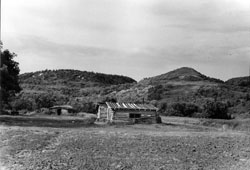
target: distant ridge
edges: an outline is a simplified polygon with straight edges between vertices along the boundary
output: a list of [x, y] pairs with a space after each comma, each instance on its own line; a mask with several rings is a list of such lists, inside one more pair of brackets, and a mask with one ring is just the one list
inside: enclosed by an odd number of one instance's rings
[[223, 83], [223, 81], [215, 78], [211, 78], [204, 75], [192, 68], [186, 67], [183, 67], [176, 69], [167, 73], [159, 75], [154, 77], [143, 79], [140, 83], [158, 84], [161, 83], [161, 84], [168, 81], [207, 81], [219, 83]]
[[46, 70], [22, 74], [20, 76], [20, 84], [23, 90], [17, 97], [16, 104], [21, 104], [20, 107], [25, 108], [29, 110], [45, 108], [51, 107], [55, 105], [70, 105], [79, 111], [84, 112], [95, 113], [95, 103], [107, 101], [115, 101], [123, 103], [147, 103], [158, 107], [161, 113], [165, 115], [186, 116], [174, 111], [177, 108], [181, 109], [185, 108], [190, 109], [200, 108], [188, 116], [201, 116], [202, 113], [199, 109], [203, 109], [205, 105], [211, 102], [218, 102], [227, 106], [229, 115], [233, 115], [239, 117], [249, 116], [250, 102], [250, 98], [249, 77], [244, 77], [234, 78], [224, 82], [218, 79], [208, 77], [192, 68], [186, 67], [182, 67], [161, 75], [149, 78], [145, 78], [137, 83], [134, 79], [125, 76], [113, 75], [75, 70]]
[[238, 77], [232, 78], [226, 81], [226, 84], [231, 85], [237, 86], [248, 87], [246, 86], [250, 87], [250, 80], [249, 76], [244, 76], [246, 77]]
[[115, 85], [129, 83], [135, 83], [136, 81], [130, 77], [118, 75], [113, 75], [109, 74], [99, 73], [85, 71], [66, 69], [61, 69], [57, 70], [46, 70], [34, 72], [26, 73], [22, 74], [19, 76], [21, 83], [44, 84], [50, 84], [63, 82], [68, 83], [66, 82], [86, 83], [90, 83], [90, 82], [94, 83], [110, 85]]

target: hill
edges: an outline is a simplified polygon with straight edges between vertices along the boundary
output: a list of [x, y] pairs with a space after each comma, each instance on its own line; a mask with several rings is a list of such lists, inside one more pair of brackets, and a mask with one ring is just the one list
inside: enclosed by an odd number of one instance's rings
[[230, 79], [226, 81], [227, 84], [235, 86], [250, 87], [250, 81], [249, 76], [245, 76], [247, 77], [238, 77]]
[[68, 104], [73, 106], [77, 111], [95, 112], [95, 103], [101, 101], [109, 99], [109, 94], [115, 91], [119, 91], [124, 89], [128, 89], [137, 82], [133, 79], [125, 76], [115, 75], [110, 75], [106, 74], [75, 70], [47, 70], [28, 73], [22, 74], [19, 76], [20, 84], [23, 90], [17, 97], [17, 98], [12, 104], [15, 108], [19, 110], [24, 108], [31, 111], [50, 107], [54, 105]]
[[191, 68], [183, 67], [158, 76], [144, 79], [140, 81], [134, 86], [129, 89], [121, 91], [116, 94], [116, 99], [128, 102], [130, 101], [137, 102], [148, 102], [157, 106], [162, 114], [178, 116], [191, 116], [206, 117], [208, 107], [213, 112], [227, 112], [234, 117], [243, 116], [249, 116], [250, 104], [250, 89], [245, 87], [230, 85], [218, 79], [209, 77]]
[[23, 90], [19, 95], [13, 104], [17, 109], [24, 108], [30, 110], [45, 108], [55, 105], [62, 104], [67, 104], [71, 105], [79, 111], [90, 112], [95, 112], [95, 103], [109, 100], [121, 102], [150, 103], [158, 107], [160, 112], [165, 115], [200, 117], [206, 117], [209, 109], [213, 112], [227, 112], [236, 117], [239, 115], [250, 116], [249, 112], [250, 108], [250, 88], [236, 85], [230, 81], [224, 82], [218, 79], [209, 77], [191, 68], [184, 67], [153, 77], [144, 79], [138, 82], [128, 77], [98, 73], [74, 70], [48, 70], [32, 73], [28, 73], [20, 75], [21, 86]]
[[223, 81], [218, 79], [208, 77], [204, 75], [192, 68], [187, 67], [184, 67], [177, 69], [164, 74], [159, 75], [154, 77], [144, 79], [138, 83], [145, 84], [162, 84], [166, 83], [170, 81], [189, 81], [193, 82], [198, 81], [205, 81], [210, 82], [223, 83]]
[[206, 91], [217, 88], [220, 86], [225, 85], [223, 81], [213, 78], [208, 77], [204, 75], [192, 68], [183, 67], [178, 69], [177, 69], [164, 74], [159, 75], [154, 77], [146, 78], [140, 81], [134, 86], [130, 89], [118, 93], [118, 98], [121, 98], [121, 100], [133, 100], [134, 102], [151, 101], [160, 101], [164, 100], [166, 102], [174, 102], [181, 99], [188, 98], [184, 101], [194, 101], [189, 98], [192, 97], [197, 93], [205, 89]]
[[21, 74], [19, 78], [20, 78], [22, 84], [26, 83], [29, 84], [42, 84], [47, 85], [54, 84], [58, 83], [63, 84], [71, 83], [77, 85], [77, 84], [86, 85], [94, 85], [92, 84], [101, 85], [115, 85], [128, 83], [132, 83], [137, 82], [133, 79], [125, 76], [113, 75], [83, 71], [75, 70], [67, 70], [62, 69], [60, 70], [47, 70], [28, 73]]

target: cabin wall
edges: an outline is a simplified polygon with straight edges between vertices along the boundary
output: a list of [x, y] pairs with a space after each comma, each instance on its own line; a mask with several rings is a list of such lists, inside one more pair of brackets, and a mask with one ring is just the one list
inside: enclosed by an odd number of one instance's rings
[[61, 109], [61, 115], [69, 115], [69, 114], [68, 110], [64, 109]]
[[97, 116], [99, 119], [107, 119], [107, 108], [102, 106], [99, 106]]
[[114, 117], [112, 118], [115, 120], [119, 120], [117, 119], [122, 120], [128, 120], [129, 118], [129, 112], [120, 112], [118, 111], [114, 113]]
[[112, 119], [117, 120], [127, 120], [132, 119], [134, 118], [130, 118], [130, 114], [140, 114], [140, 118], [148, 118], [150, 117], [155, 118], [157, 114], [156, 112], [152, 111], [128, 111], [130, 112], [126, 111], [115, 111], [114, 118]]

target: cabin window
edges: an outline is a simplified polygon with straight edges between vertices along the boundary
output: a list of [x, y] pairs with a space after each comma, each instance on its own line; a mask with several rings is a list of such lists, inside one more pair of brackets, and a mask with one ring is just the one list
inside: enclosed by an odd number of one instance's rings
[[141, 118], [141, 114], [130, 113], [129, 116], [129, 118]]

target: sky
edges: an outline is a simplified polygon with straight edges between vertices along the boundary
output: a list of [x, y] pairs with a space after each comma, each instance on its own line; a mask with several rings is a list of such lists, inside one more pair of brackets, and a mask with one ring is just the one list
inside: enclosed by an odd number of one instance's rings
[[47, 69], [73, 69], [129, 76], [137, 80], [162, 74], [180, 67], [191, 67], [208, 76], [226, 80], [233, 77], [249, 75], [250, 59], [250, 0], [244, 0], [20, 0], [1, 0], [1, 37], [4, 49], [8, 49], [17, 54], [15, 60], [19, 62], [21, 73], [37, 71]]

